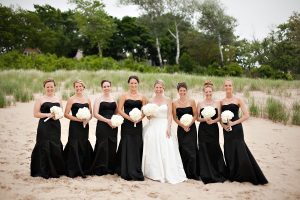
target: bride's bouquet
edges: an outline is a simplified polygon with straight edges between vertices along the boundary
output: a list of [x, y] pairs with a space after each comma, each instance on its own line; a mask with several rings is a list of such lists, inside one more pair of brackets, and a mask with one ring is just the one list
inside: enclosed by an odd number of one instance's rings
[[142, 112], [143, 112], [145, 116], [149, 117], [154, 115], [157, 111], [159, 107], [158, 106], [158, 105], [153, 103], [149, 103], [145, 105], [142, 107]]
[[118, 115], [113, 115], [111, 118], [111, 122], [112, 126], [117, 127], [121, 125], [122, 123], [123, 125], [124, 119], [122, 116]]
[[[77, 111], [76, 117], [81, 120], [86, 120], [90, 118], [91, 116], [90, 110], [86, 107], [82, 107], [84, 108], [79, 108], [78, 113]], [[84, 129], [86, 125], [87, 124], [83, 124]]]
[[[50, 112], [53, 116], [54, 121], [55, 120], [62, 118], [64, 115], [62, 108], [58, 106], [53, 106], [50, 108]], [[45, 119], [44, 122], [48, 121], [50, 118], [52, 118], [52, 117], [49, 117]]]
[[193, 118], [193, 116], [189, 114], [185, 114], [180, 118], [180, 122], [185, 126], [191, 125], [189, 124], [192, 122]]
[[[234, 115], [230, 110], [226, 110], [222, 112], [221, 115], [221, 119], [224, 124], [227, 124], [234, 116]], [[230, 128], [230, 132], [232, 130], [231, 126]]]
[[208, 106], [204, 107], [205, 108], [201, 111], [201, 115], [205, 118], [212, 118], [216, 113], [215, 108], [211, 106]]
[[[130, 118], [135, 122], [137, 122], [142, 116], [142, 112], [137, 108], [133, 108], [129, 113]], [[134, 123], [134, 127], [136, 127], [136, 123]]]

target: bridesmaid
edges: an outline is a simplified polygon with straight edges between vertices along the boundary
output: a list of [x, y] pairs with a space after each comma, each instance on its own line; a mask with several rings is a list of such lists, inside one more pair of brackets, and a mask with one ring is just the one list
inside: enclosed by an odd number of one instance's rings
[[121, 138], [117, 153], [118, 161], [117, 168], [117, 172], [119, 176], [126, 180], [130, 180], [143, 181], [144, 178], [141, 167], [142, 163], [143, 145], [142, 134], [143, 128], [142, 119], [144, 116], [136, 123], [136, 127], [134, 127], [134, 121], [130, 118], [129, 113], [133, 108], [138, 108], [140, 111], [142, 107], [146, 102], [146, 100], [138, 91], [139, 78], [136, 76], [130, 76], [128, 79], [129, 91], [124, 94], [120, 97], [118, 107], [118, 111], [124, 118], [124, 122], [121, 127]]
[[[224, 84], [224, 88], [226, 93], [226, 97], [221, 101], [221, 111], [230, 110], [234, 115], [233, 119], [226, 124], [221, 123], [223, 128], [224, 140], [224, 153], [225, 159], [229, 172], [229, 181], [250, 182], [256, 185], [261, 184], [267, 184], [268, 182], [257, 163], [255, 159], [248, 148], [244, 140], [243, 128], [241, 123], [249, 118], [249, 113], [244, 101], [238, 98], [233, 95], [233, 82], [230, 80], [225, 80]], [[239, 118], [239, 108], [243, 113], [241, 118]]]
[[[203, 86], [203, 90], [205, 97], [203, 101], [198, 103], [197, 109], [198, 113], [198, 121], [200, 121], [198, 132], [199, 159], [199, 171], [201, 179], [205, 184], [210, 183], [221, 182], [225, 182], [226, 172], [226, 168], [219, 142], [219, 128], [217, 123], [220, 119], [220, 102], [212, 99], [213, 89], [213, 85], [211, 81], [206, 81]], [[206, 106], [211, 106], [215, 108], [216, 114], [211, 118], [203, 118], [201, 113]]]
[[[88, 176], [91, 165], [93, 153], [92, 147], [88, 139], [89, 135], [89, 125], [88, 123], [90, 119], [84, 121], [76, 117], [77, 111], [78, 113], [79, 108], [87, 107], [91, 111], [91, 104], [89, 99], [85, 97], [83, 93], [84, 93], [85, 85], [82, 80], [76, 80], [73, 84], [75, 91], [75, 95], [74, 95], [68, 99], [65, 111], [65, 117], [70, 119], [69, 132], [68, 141], [64, 150], [64, 157], [66, 164], [66, 175], [73, 178], [79, 176], [85, 178], [87, 174]], [[72, 114], [69, 114], [71, 110]]]
[[114, 174], [116, 166], [116, 160], [117, 138], [118, 128], [112, 126], [110, 118], [117, 112], [117, 105], [115, 99], [111, 95], [111, 82], [108, 80], [103, 80], [101, 83], [102, 91], [103, 91], [101, 96], [95, 100], [93, 112], [96, 119], [98, 119], [96, 129], [96, 142], [94, 152], [94, 159], [92, 163], [91, 169], [91, 173], [99, 176], [109, 174]]
[[[197, 158], [198, 154], [197, 143], [197, 132], [195, 122], [197, 118], [197, 113], [195, 101], [187, 97], [187, 86], [185, 82], [181, 82], [183, 83], [178, 83], [177, 88], [178, 93], [180, 97], [179, 99], [173, 102], [173, 115], [174, 121], [178, 124], [177, 133], [180, 154], [181, 156], [184, 168], [187, 178], [192, 179], [199, 180], [199, 176], [197, 170]], [[180, 118], [185, 114], [189, 114], [193, 116], [193, 119], [190, 125], [186, 126], [181, 123]]]
[[[55, 120], [52, 118], [53, 116], [50, 112], [50, 108], [53, 106], [57, 106], [62, 107], [61, 100], [55, 96], [55, 87], [56, 85], [54, 79], [46, 79], [43, 84], [45, 93], [46, 94], [36, 101], [34, 105], [34, 117], [39, 118], [39, 122], [37, 130], [36, 143], [31, 156], [31, 176], [35, 177], [39, 176], [45, 178], [57, 178], [64, 173], [63, 146], [61, 142], [61, 125], [59, 120]], [[44, 122], [45, 118], [50, 118], [48, 121]]]

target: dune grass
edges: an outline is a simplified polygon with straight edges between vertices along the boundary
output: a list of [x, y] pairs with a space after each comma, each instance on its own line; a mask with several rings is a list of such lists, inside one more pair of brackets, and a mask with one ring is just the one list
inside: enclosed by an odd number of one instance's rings
[[[205, 76], [193, 75], [178, 73], [173, 74], [159, 73], [146, 73], [126, 71], [101, 70], [97, 71], [75, 70], [68, 71], [64, 70], [60, 70], [52, 72], [44, 72], [36, 70], [5, 70], [0, 72], [0, 107], [4, 107], [12, 104], [7, 102], [7, 96], [11, 96], [14, 100], [10, 102], [18, 101], [25, 102], [32, 100], [34, 94], [43, 92], [43, 81], [47, 78], [54, 78], [57, 84], [57, 90], [64, 100], [68, 99], [74, 92], [72, 84], [74, 80], [79, 79], [83, 80], [86, 84], [88, 93], [93, 94], [100, 92], [100, 81], [106, 78], [112, 82], [112, 88], [113, 92], [118, 92], [127, 90], [127, 80], [130, 75], [137, 75], [140, 79], [139, 91], [148, 95], [152, 95], [148, 92], [153, 90], [153, 85], [156, 79], [164, 79], [166, 95], [173, 98], [177, 95], [176, 87], [178, 82], [186, 82], [189, 89], [196, 93], [202, 91], [202, 86], [205, 80], [211, 80], [214, 84], [216, 91], [223, 90], [223, 84], [224, 80], [229, 79], [233, 80], [235, 92], [242, 92], [246, 98], [250, 98], [249, 105], [249, 109], [252, 116], [263, 117], [267, 117], [274, 121], [279, 121], [285, 123], [289, 120], [288, 111], [284, 108], [282, 103], [272, 100], [267, 100], [265, 109], [262, 105], [258, 105], [250, 96], [249, 91], [261, 91], [267, 94], [283, 96], [291, 96], [289, 90], [294, 89], [298, 90], [300, 87], [300, 80], [290, 81], [279, 80], [259, 79], [254, 79], [239, 77], [225, 77]], [[296, 111], [292, 120], [294, 124], [299, 124], [299, 116], [300, 111]]]
[[300, 125], [300, 102], [294, 102], [292, 109], [292, 124], [296, 125]]
[[268, 118], [275, 122], [282, 122], [285, 124], [287, 124], [287, 122], [289, 119], [289, 111], [287, 110], [285, 105], [281, 102], [280, 101], [273, 98], [268, 98], [266, 104], [266, 113], [267, 111]]

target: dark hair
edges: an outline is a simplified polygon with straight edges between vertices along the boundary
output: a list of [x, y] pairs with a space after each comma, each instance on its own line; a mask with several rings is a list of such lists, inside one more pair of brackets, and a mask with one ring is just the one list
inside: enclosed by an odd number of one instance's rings
[[50, 82], [53, 82], [55, 87], [56, 85], [56, 84], [54, 80], [55, 79], [51, 79], [49, 78], [45, 80], [44, 79], [43, 86], [44, 88], [46, 84]]
[[138, 76], [134, 75], [130, 76], [129, 75], [128, 82], [129, 83], [131, 79], [135, 79], [139, 84], [139, 80]]
[[203, 90], [204, 92], [205, 88], [210, 87], [213, 91], [213, 82], [212, 84], [211, 80], [206, 80], [208, 81], [205, 81], [203, 86]]
[[187, 91], [187, 84], [185, 82], [181, 82], [177, 84], [177, 90], [179, 91], [180, 88], [185, 88]]
[[101, 87], [103, 87], [103, 85], [106, 81], [107, 82], [111, 85], [111, 81], [107, 80], [102, 80], [101, 83]]

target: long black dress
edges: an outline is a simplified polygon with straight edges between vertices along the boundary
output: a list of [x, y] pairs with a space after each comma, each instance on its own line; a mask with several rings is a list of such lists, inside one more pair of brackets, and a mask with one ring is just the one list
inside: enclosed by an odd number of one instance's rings
[[[134, 123], [124, 118], [124, 122], [121, 127], [121, 138], [117, 153], [117, 172], [119, 176], [126, 180], [130, 180], [143, 181], [144, 179], [143, 173], [141, 168], [142, 162], [143, 147], [142, 130], [143, 128], [142, 121], [136, 124], [136, 127], [134, 127]], [[142, 100], [135, 100], [127, 99], [124, 103], [124, 111], [127, 115], [134, 108], [141, 109], [142, 105]]]
[[[63, 154], [63, 146], [61, 142], [61, 128], [60, 121], [58, 120], [49, 119], [48, 121], [44, 122], [45, 118], [40, 118], [37, 130], [36, 143], [31, 156], [31, 176], [35, 177], [39, 176], [45, 178], [57, 178], [65, 173]], [[50, 113], [50, 108], [53, 106], [60, 106], [60, 103], [44, 102], [40, 108], [40, 113]]]
[[[228, 168], [229, 172], [229, 180], [231, 181], [246, 182], [250, 182], [256, 185], [259, 184], [264, 184], [268, 183], [268, 182], [257, 163], [255, 159], [248, 148], [244, 140], [243, 128], [241, 123], [231, 127], [232, 131], [227, 132], [227, 131], [223, 129], [224, 139], [224, 153], [226, 164]], [[229, 110], [234, 113], [234, 118], [233, 116], [232, 122], [239, 119], [238, 111], [239, 113], [239, 106], [235, 104], [231, 103], [227, 105], [223, 105], [221, 109], [222, 111]]]
[[[177, 130], [177, 134], [179, 147], [179, 151], [182, 159], [183, 165], [187, 178], [192, 179], [199, 180], [199, 176], [197, 170], [197, 159], [198, 155], [197, 142], [197, 132], [195, 123], [194, 123], [190, 126], [190, 130], [187, 132], [180, 126], [178, 126]], [[184, 114], [188, 114], [193, 115], [193, 112], [192, 107], [187, 107], [183, 108], [176, 108], [176, 114], [178, 119], [180, 119]]]
[[[96, 142], [94, 152], [94, 159], [92, 163], [91, 169], [91, 173], [98, 175], [113, 174], [115, 173], [116, 163], [117, 136], [118, 128], [113, 129], [106, 123], [98, 120], [96, 128]], [[110, 120], [116, 109], [116, 102], [101, 102], [99, 108], [99, 114], [104, 117]]]
[[[202, 122], [199, 124], [198, 135], [199, 157], [199, 171], [201, 179], [205, 184], [209, 183], [220, 182], [224, 182], [226, 179], [226, 166], [224, 160], [222, 151], [220, 147], [219, 140], [219, 128], [217, 123], [211, 124], [207, 124], [206, 122]], [[216, 113], [211, 119], [213, 120], [217, 118], [218, 114], [218, 111], [215, 107]], [[201, 117], [203, 118], [201, 112], [204, 108], [200, 110]]]
[[[71, 120], [69, 127], [69, 132], [68, 141], [64, 150], [64, 156], [66, 167], [66, 175], [69, 177], [75, 177], [80, 176], [84, 178], [89, 174], [93, 155], [93, 150], [91, 145], [88, 139], [89, 133], [89, 127], [88, 123], [84, 129], [83, 124], [84, 123]], [[73, 117], [75, 116], [79, 109], [79, 108], [88, 107], [88, 103], [80, 104], [82, 103], [73, 103], [71, 109]]]

